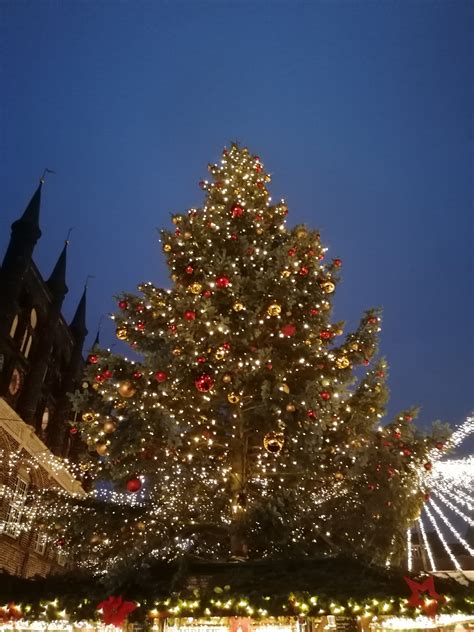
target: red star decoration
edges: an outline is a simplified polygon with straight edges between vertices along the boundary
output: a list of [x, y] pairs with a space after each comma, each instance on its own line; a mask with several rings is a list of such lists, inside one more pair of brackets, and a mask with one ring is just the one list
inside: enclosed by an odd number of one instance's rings
[[105, 625], [113, 625], [120, 628], [128, 615], [138, 607], [135, 602], [123, 601], [122, 597], [109, 596], [107, 600], [102, 601], [96, 608], [102, 610], [102, 618]]
[[[407, 604], [412, 607], [421, 607], [427, 616], [434, 617], [436, 616], [438, 604], [445, 601], [443, 596], [437, 593], [434, 584], [434, 579], [432, 576], [425, 579], [421, 584], [407, 577], [403, 577], [412, 592]], [[421, 593], [428, 593], [430, 600], [426, 601], [421, 598]]]

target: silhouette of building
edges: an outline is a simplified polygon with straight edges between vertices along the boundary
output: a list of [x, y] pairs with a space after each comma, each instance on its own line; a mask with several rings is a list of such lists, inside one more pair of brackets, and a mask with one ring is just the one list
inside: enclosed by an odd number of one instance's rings
[[80, 383], [84, 363], [82, 353], [86, 334], [86, 289], [82, 294], [72, 321], [68, 324], [61, 313], [63, 302], [68, 290], [66, 283], [67, 241], [48, 279], [44, 280], [32, 258], [35, 247], [41, 236], [40, 213], [43, 178], [21, 217], [12, 223], [11, 236], [0, 271], [0, 569], [23, 576], [44, 575], [58, 570], [64, 561], [62, 551], [42, 534], [27, 527], [34, 508], [35, 489], [59, 486], [70, 492], [81, 492], [80, 485], [56, 458], [71, 456], [77, 448], [70, 423], [74, 418], [68, 396]]

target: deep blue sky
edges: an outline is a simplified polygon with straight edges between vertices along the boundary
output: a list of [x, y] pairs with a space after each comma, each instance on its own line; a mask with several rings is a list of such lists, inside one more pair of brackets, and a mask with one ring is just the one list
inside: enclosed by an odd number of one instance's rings
[[[273, 176], [273, 199], [284, 196], [290, 207], [289, 223], [305, 222], [320, 229], [331, 256], [343, 258], [343, 280], [336, 298], [336, 315], [354, 326], [365, 307], [381, 305], [385, 311], [381, 347], [390, 362], [391, 411], [420, 403], [423, 423], [439, 418], [459, 424], [473, 408], [473, 305], [472, 72], [473, 3], [451, 0], [427, 1], [199, 2], [110, 2], [27, 2], [3, 0], [1, 10], [1, 96], [0, 255], [5, 251], [11, 222], [21, 213], [44, 166], [58, 171], [45, 185], [41, 223], [43, 234], [34, 257], [45, 276], [50, 272], [69, 227], [74, 226], [70, 249], [65, 315], [71, 316], [87, 273], [96, 275], [89, 292], [89, 341], [93, 338], [100, 315], [113, 309], [112, 295], [124, 289], [133, 290], [142, 279], [168, 286], [167, 273], [154, 228], [169, 224], [169, 214], [201, 203], [203, 196], [196, 183], [207, 174], [206, 164], [219, 158], [222, 147], [236, 138], [258, 153]], [[112, 323], [104, 324], [102, 342], [114, 341]]]

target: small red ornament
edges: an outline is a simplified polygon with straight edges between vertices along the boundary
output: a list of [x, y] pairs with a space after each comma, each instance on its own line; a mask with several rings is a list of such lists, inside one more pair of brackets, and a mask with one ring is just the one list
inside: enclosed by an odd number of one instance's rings
[[332, 337], [332, 333], [328, 330], [324, 330], [320, 332], [320, 338], [323, 340], [328, 340]]
[[377, 377], [381, 377], [381, 378], [385, 376], [385, 373], [382, 371], [378, 371], [376, 374]]
[[436, 449], [439, 450], [443, 450], [444, 448], [444, 444], [441, 442], [437, 442], [435, 445]]
[[268, 370], [272, 370], [273, 366], [271, 362], [267, 362], [266, 367]]
[[128, 302], [125, 300], [120, 300], [118, 303], [118, 307], [122, 310], [123, 310], [127, 309], [128, 305]]
[[162, 383], [166, 381], [167, 379], [167, 373], [163, 371], [157, 371], [154, 376], [156, 380], [158, 383]]
[[74, 435], [78, 433], [78, 431], [77, 427], [73, 426], [74, 427], [71, 427], [69, 432], [70, 432], [71, 435]]
[[190, 265], [189, 265], [185, 267], [185, 272], [190, 275], [193, 274], [194, 270], [194, 268]]
[[318, 256], [318, 260], [323, 260], [325, 256], [324, 253], [322, 253]]
[[238, 205], [234, 205], [231, 209], [231, 211], [232, 217], [237, 218], [241, 217], [244, 213], [244, 209], [240, 206]]
[[371, 491], [375, 490], [376, 487], [375, 484], [369, 483], [367, 486], [367, 488]]
[[401, 433], [397, 431], [396, 430], [393, 434], [393, 437], [396, 439], [400, 439], [401, 437]]
[[258, 173], [262, 172], [262, 168], [261, 165], [257, 164], [256, 166], [255, 164], [255, 171]]
[[184, 318], [189, 321], [195, 320], [196, 318], [196, 312], [192, 310], [186, 310], [184, 313]]
[[291, 337], [295, 335], [296, 331], [296, 326], [292, 324], [288, 324], [284, 326], [280, 330], [283, 335], [287, 337]]
[[200, 364], [202, 364], [206, 362], [206, 358], [202, 356], [201, 356], [197, 358], [197, 362]]
[[88, 362], [91, 364], [97, 364], [99, 359], [97, 355], [93, 354], [90, 354], [88, 357]]
[[375, 317], [371, 317], [368, 319], [368, 323], [371, 324], [377, 324], [378, 322], [378, 318], [374, 316]]
[[319, 394], [321, 398], [322, 399], [325, 401], [327, 401], [329, 400], [331, 396], [329, 392], [327, 391], [323, 391]]
[[175, 234], [176, 236], [180, 236], [181, 234], [181, 230], [178, 228], [175, 229]]
[[406, 448], [404, 448], [403, 451], [403, 455], [406, 456], [410, 456], [412, 455], [412, 451], [410, 449]]
[[309, 269], [305, 266], [301, 266], [299, 270], [299, 275], [303, 276], [307, 276], [309, 273]]
[[288, 256], [295, 256], [297, 251], [296, 248], [290, 248], [288, 251]]
[[205, 298], [209, 298], [213, 295], [212, 294], [211, 290], [207, 289], [202, 292], [202, 296]]
[[388, 466], [387, 471], [389, 477], [393, 477], [395, 474], [395, 470], [393, 468], [389, 467]]
[[138, 313], [142, 313], [145, 309], [145, 308], [144, 304], [141, 303], [136, 306], [136, 310]]
[[103, 372], [104, 379], [109, 379], [113, 376], [113, 372], [109, 369], [105, 369]]
[[342, 260], [338, 258], [337, 258], [333, 260], [333, 263], [335, 267], [340, 267], [342, 264]]
[[246, 254], [250, 256], [254, 254], [255, 250], [253, 247], [248, 247], [250, 248], [247, 248]]
[[177, 325], [175, 324], [171, 324], [168, 326], [168, 330], [174, 333], [175, 332], [177, 331]]
[[370, 364], [370, 360], [368, 359], [364, 359], [363, 364], [366, 366]]
[[136, 329], [139, 331], [143, 331], [145, 328], [145, 323], [142, 321], [138, 321], [136, 325]]
[[229, 286], [230, 282], [229, 278], [225, 276], [221, 276], [216, 279], [216, 286], [219, 288], [226, 288]]
[[95, 381], [98, 383], [102, 383], [105, 379], [103, 375], [104, 374], [97, 374], [95, 377]]
[[431, 471], [433, 466], [431, 462], [426, 462], [424, 465], [424, 469], [427, 471]]
[[315, 419], [316, 417], [316, 412], [315, 414], [314, 410], [311, 409], [307, 411], [307, 416], [311, 419]]
[[195, 381], [195, 385], [196, 389], [200, 392], [209, 392], [213, 388], [214, 384], [214, 379], [208, 374], [201, 374]]
[[238, 239], [238, 235], [234, 233], [232, 234], [231, 235], [231, 239], [235, 241], [236, 240]]
[[126, 487], [129, 492], [133, 493], [139, 491], [141, 488], [142, 484], [139, 478], [133, 478], [129, 480], [128, 480], [126, 484]]
[[133, 373], [133, 378], [137, 380], [141, 379], [142, 375], [143, 375], [142, 372], [138, 370]]
[[315, 316], [319, 314], [319, 309], [315, 308], [313, 308], [310, 310], [310, 314], [313, 316]]
[[229, 342], [224, 342], [222, 345], [223, 348], [228, 351], [229, 349], [230, 351], [231, 346]]
[[256, 188], [263, 189], [264, 187], [264, 183], [262, 181], [258, 181], [256, 186], [258, 187]]
[[408, 422], [411, 422], [413, 420], [413, 416], [412, 416], [408, 414], [407, 414], [405, 415], [404, 416], [404, 420]]
[[423, 496], [423, 498], [424, 502], [428, 502], [430, 499], [430, 495], [429, 493], [425, 493]]

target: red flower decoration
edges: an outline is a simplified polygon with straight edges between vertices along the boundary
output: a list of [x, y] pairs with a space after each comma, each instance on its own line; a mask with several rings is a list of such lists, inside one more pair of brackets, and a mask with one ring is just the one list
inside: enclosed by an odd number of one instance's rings
[[[445, 601], [444, 597], [436, 592], [434, 584], [434, 578], [431, 576], [421, 583], [419, 583], [407, 577], [403, 578], [412, 592], [407, 604], [412, 607], [422, 607], [426, 615], [432, 617], [436, 616], [438, 604]], [[426, 601], [421, 598], [421, 593], [425, 593], [427, 592], [431, 600]]]
[[235, 218], [240, 217], [244, 214], [244, 210], [241, 206], [237, 205], [234, 205], [231, 210], [232, 216], [233, 217]]
[[284, 336], [289, 337], [293, 336], [296, 332], [296, 326], [292, 324], [288, 324], [281, 328], [281, 332]]
[[102, 601], [96, 608], [102, 610], [102, 618], [105, 625], [113, 625], [117, 627], [121, 627], [128, 615], [135, 610], [138, 606], [135, 602], [123, 601], [122, 597], [109, 596], [107, 600]]

